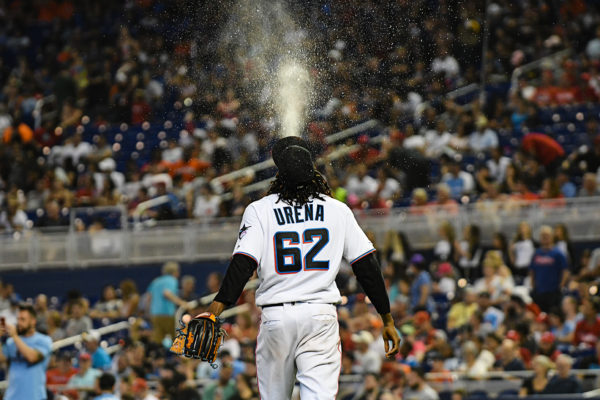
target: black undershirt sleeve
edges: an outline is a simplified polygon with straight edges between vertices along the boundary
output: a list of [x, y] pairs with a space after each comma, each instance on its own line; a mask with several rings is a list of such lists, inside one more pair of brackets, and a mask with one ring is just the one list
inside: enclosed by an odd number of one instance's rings
[[245, 285], [248, 281], [257, 267], [256, 261], [250, 257], [242, 254], [235, 254], [231, 260], [219, 291], [214, 300], [225, 304], [228, 306], [237, 302], [243, 290]]
[[373, 305], [379, 314], [386, 314], [390, 312], [390, 304], [382, 274], [378, 262], [376, 258], [375, 253], [371, 253], [352, 264], [353, 271], [358, 281]]

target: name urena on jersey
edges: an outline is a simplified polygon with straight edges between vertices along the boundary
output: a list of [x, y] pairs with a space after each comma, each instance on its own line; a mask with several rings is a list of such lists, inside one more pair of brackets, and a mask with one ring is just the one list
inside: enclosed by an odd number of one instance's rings
[[314, 207], [312, 203], [308, 203], [303, 206], [293, 206], [295, 207], [288, 206], [273, 209], [278, 225], [300, 223], [310, 221], [324, 221], [324, 209], [323, 205], [319, 204]]

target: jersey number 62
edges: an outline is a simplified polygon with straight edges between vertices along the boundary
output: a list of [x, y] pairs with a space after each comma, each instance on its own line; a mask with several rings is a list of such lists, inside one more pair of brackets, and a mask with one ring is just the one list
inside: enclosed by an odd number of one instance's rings
[[[302, 234], [302, 244], [315, 243], [302, 258], [301, 248], [293, 246], [300, 244], [300, 233], [292, 231], [277, 232], [273, 237], [275, 253], [275, 264], [276, 272], [280, 274], [290, 274], [300, 272], [304, 266], [304, 270], [329, 270], [329, 261], [320, 261], [314, 259], [329, 241], [329, 234], [327, 229], [322, 228], [316, 229], [307, 229]], [[291, 247], [284, 247], [286, 243]], [[314, 238], [319, 238], [316, 242]]]

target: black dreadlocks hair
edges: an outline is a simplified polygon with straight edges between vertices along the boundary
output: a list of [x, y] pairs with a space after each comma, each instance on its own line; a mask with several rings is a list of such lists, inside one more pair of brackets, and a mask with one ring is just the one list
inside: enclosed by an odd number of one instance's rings
[[290, 184], [283, 179], [279, 173], [275, 177], [270, 186], [267, 194], [277, 194], [279, 197], [278, 202], [283, 201], [293, 206], [301, 206], [309, 202], [311, 197], [323, 200], [323, 195], [331, 196], [331, 190], [325, 178], [317, 171], [313, 170], [313, 177], [307, 182], [297, 185]]

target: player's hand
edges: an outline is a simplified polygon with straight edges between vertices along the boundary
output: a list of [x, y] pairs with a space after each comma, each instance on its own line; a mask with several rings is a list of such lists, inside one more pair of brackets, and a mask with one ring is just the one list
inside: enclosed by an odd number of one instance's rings
[[390, 314], [385, 314], [387, 315], [382, 316], [384, 321], [384, 325], [382, 333], [383, 340], [387, 358], [393, 358], [399, 351], [401, 339], [399, 334], [395, 326]]

